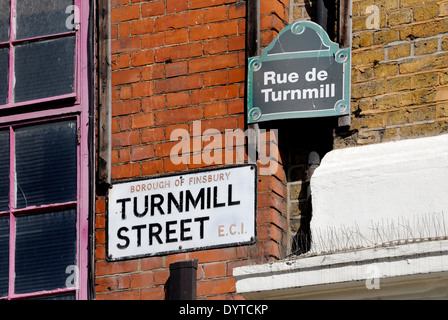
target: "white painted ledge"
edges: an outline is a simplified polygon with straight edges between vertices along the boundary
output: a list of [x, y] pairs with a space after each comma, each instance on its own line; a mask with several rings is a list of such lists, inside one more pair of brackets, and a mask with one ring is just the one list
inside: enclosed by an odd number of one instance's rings
[[[333, 150], [325, 156], [311, 179], [311, 190], [313, 209], [311, 224], [311, 252], [306, 256], [271, 264], [242, 267], [234, 270], [237, 292], [248, 298], [267, 299], [294, 298], [334, 298], [338, 299], [379, 298], [418, 298], [425, 297], [448, 298], [448, 134], [434, 137], [405, 140], [344, 149]], [[367, 290], [366, 281], [380, 278], [381, 289]]]
[[236, 291], [248, 299], [375, 299], [382, 298], [386, 299], [423, 298], [448, 298], [448, 240], [443, 240], [376, 248], [372, 248], [348, 252], [306, 257], [300, 257], [268, 264], [239, 267], [234, 269], [234, 275], [236, 279]]

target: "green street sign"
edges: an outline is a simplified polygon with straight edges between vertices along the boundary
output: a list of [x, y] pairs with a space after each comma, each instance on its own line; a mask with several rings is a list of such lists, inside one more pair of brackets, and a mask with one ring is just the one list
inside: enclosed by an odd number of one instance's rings
[[247, 108], [247, 123], [254, 123], [272, 120], [298, 118], [309, 118], [335, 116], [345, 116], [350, 114], [350, 78], [351, 52], [350, 48], [340, 49], [338, 44], [331, 41], [326, 33], [318, 24], [308, 21], [298, 21], [284, 28], [269, 46], [265, 48], [260, 56], [250, 58], [248, 63]]

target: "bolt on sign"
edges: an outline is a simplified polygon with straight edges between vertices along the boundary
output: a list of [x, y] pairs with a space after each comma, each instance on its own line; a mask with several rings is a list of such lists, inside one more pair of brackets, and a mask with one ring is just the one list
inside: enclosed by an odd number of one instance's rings
[[248, 123], [255, 123], [270, 120], [335, 116], [345, 116], [350, 114], [350, 80], [351, 48], [340, 49], [338, 44], [331, 41], [326, 33], [318, 24], [308, 21], [298, 21], [284, 28], [269, 46], [262, 51], [262, 55], [250, 58], [248, 64], [248, 74], [247, 115]]
[[111, 261], [206, 249], [250, 244], [256, 242], [256, 166], [252, 164], [191, 172], [180, 175], [173, 175], [114, 184], [109, 191], [107, 202], [107, 259]]

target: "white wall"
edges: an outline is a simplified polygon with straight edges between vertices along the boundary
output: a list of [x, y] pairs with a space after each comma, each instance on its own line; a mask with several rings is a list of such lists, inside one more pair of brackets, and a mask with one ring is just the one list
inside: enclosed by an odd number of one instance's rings
[[448, 233], [448, 135], [384, 143], [358, 147], [334, 150], [328, 153], [322, 160], [320, 167], [315, 171], [311, 181], [311, 187], [313, 206], [313, 216], [311, 221], [312, 243], [312, 252], [332, 252], [360, 247], [390, 244], [398, 240], [404, 243], [421, 241], [429, 237], [443, 239]]

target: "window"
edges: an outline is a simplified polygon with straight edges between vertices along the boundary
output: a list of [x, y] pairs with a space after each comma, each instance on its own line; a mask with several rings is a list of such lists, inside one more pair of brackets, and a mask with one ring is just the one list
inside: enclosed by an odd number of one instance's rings
[[0, 109], [8, 109], [0, 112], [0, 299], [87, 299], [88, 285], [89, 178], [90, 158], [88, 133], [90, 129], [89, 102], [88, 42], [89, 1], [73, 0], [0, 0]]
[[11, 298], [38, 292], [72, 294], [74, 298], [76, 282], [70, 278], [77, 267], [77, 239], [76, 235], [77, 217], [77, 180], [78, 172], [77, 121], [69, 119], [28, 125], [18, 127], [10, 126], [0, 131], [1, 162], [0, 167], [0, 211], [0, 255], [2, 259], [0, 266], [0, 297], [8, 296]]
[[77, 57], [78, 26], [75, 22], [78, 4], [79, 0], [1, 0], [0, 5], [0, 108], [5, 108], [13, 106], [54, 100], [64, 98], [76, 98]]

